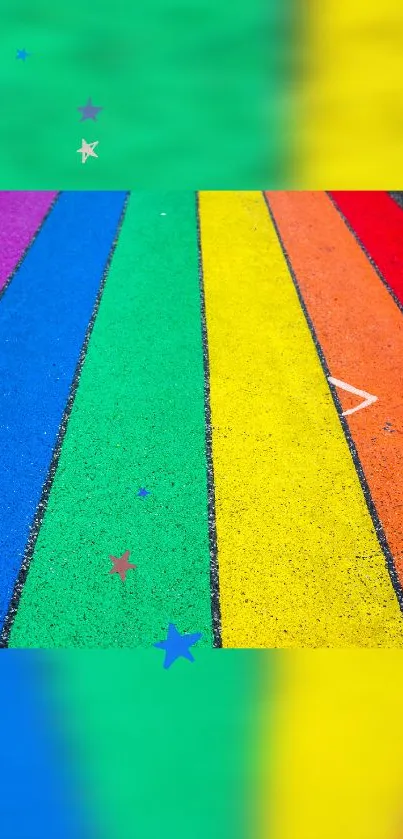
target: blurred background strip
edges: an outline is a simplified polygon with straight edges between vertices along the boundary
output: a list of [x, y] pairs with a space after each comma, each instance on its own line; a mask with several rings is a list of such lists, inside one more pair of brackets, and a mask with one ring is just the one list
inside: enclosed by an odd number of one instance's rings
[[[0, 0], [3, 45], [0, 55], [0, 80], [3, 98], [0, 120], [0, 189], [200, 189], [282, 187], [289, 164], [292, 136], [289, 129], [288, 93], [293, 86], [293, 43], [298, 33], [295, 12], [298, 0], [231, 0], [193, 0], [185, 3], [163, 0], [136, 3], [130, 0], [98, 0], [95, 5], [73, 0], [66, 4], [37, 0], [33, 14], [31, 0]], [[97, 159], [91, 158], [83, 165], [78, 150], [84, 137], [87, 142], [98, 141]], [[77, 110], [91, 97], [93, 104], [103, 108], [95, 120], [80, 121], [82, 114]], [[27, 60], [17, 60], [17, 49], [27, 50]]]
[[291, 187], [301, 189], [391, 189], [401, 186], [403, 175], [403, 110], [402, 95], [403, 55], [401, 47], [403, 39], [403, 8], [401, 0], [355, 0], [312, 0], [304, 6], [304, 21], [298, 44], [300, 59], [300, 73], [294, 78], [295, 104], [294, 163], [291, 180]]
[[[280, 652], [278, 689], [274, 714], [269, 718], [266, 751], [266, 796], [261, 802], [262, 821], [260, 839], [393, 839], [401, 839], [403, 832], [403, 731], [398, 719], [403, 698], [402, 652], [393, 650], [316, 650], [312, 650]], [[267, 693], [271, 690], [270, 670], [268, 669]], [[267, 663], [274, 653], [265, 653]]]
[[394, 650], [215, 651], [199, 649], [194, 664], [180, 659], [169, 672], [162, 668], [159, 650], [33, 652], [7, 651], [0, 656], [2, 690], [0, 819], [4, 835], [24, 839], [155, 839], [189, 839], [297, 839], [401, 839], [403, 823], [403, 735], [398, 717], [403, 697], [402, 653]]
[[[30, 0], [0, 0], [3, 47], [0, 57], [0, 79], [4, 96], [0, 119], [0, 189], [264, 189], [291, 188], [314, 189], [389, 189], [401, 186], [403, 105], [401, 101], [403, 10], [400, 0], [309, 0], [308, 4], [297, 0], [232, 0], [230, 14], [227, 0], [198, 0], [181, 4], [159, 0], [137, 5], [128, 0], [99, 0], [96, 7], [73, 0], [67, 5], [38, 0], [33, 16]], [[97, 159], [91, 158], [83, 165], [77, 152], [83, 137], [89, 142], [98, 141]], [[81, 121], [81, 108], [89, 100], [102, 109], [95, 120]], [[26, 61], [16, 59], [18, 49], [27, 49]]]
[[43, 670], [47, 653], [28, 653], [24, 651], [3, 651], [0, 657], [0, 719], [0, 814], [1, 836], [16, 839], [82, 839], [91, 839], [95, 822], [93, 814], [88, 819], [85, 810], [88, 802], [82, 794], [75, 778], [74, 763], [67, 759], [68, 745], [65, 739], [67, 730], [58, 717], [55, 703], [51, 695], [54, 679]]
[[394, 199], [385, 191], [366, 192], [360, 191], [349, 191], [343, 192], [333, 191], [330, 195], [362, 247], [381, 273], [382, 278], [392, 292], [396, 301], [403, 307], [403, 214], [401, 204], [401, 193], [394, 193]]

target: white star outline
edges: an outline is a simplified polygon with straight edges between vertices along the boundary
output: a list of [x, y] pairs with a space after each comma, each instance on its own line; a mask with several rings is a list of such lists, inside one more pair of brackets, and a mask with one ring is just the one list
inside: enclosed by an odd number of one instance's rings
[[98, 155], [94, 152], [94, 148], [97, 146], [99, 141], [94, 141], [96, 142], [89, 143], [84, 139], [82, 139], [82, 144], [81, 148], [76, 151], [82, 154], [82, 163], [84, 164], [88, 158], [90, 156], [98, 158]]

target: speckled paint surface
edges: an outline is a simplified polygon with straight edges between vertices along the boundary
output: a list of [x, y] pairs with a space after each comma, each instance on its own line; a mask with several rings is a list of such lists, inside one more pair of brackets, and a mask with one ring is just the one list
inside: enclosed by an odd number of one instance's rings
[[[261, 839], [340, 839], [400, 839], [403, 825], [402, 790], [402, 769], [403, 737], [400, 725], [391, 725], [391, 704], [399, 708], [403, 691], [402, 654], [400, 650], [304, 650], [280, 653], [281, 669], [278, 698], [272, 715], [267, 717], [267, 735], [264, 748], [265, 760], [261, 831]], [[268, 671], [267, 688], [270, 683]]]
[[23, 257], [26, 249], [43, 222], [57, 194], [56, 192], [0, 192], [0, 216], [1, 220], [0, 233], [0, 293]]
[[[403, 469], [403, 407], [400, 396], [403, 390], [403, 369], [397, 359], [403, 357], [403, 316], [393, 298], [360, 248], [337, 211], [323, 193], [303, 194], [270, 193], [270, 201], [316, 331], [332, 375], [376, 395], [378, 399], [373, 405], [346, 418], [368, 485], [392, 553], [399, 582], [403, 581], [402, 481]], [[389, 251], [397, 255], [401, 249], [401, 228], [395, 228], [396, 248], [389, 242]], [[340, 390], [339, 395], [344, 411], [357, 399]], [[403, 214], [397, 206], [397, 213]]]
[[[84, 646], [140, 646], [162, 638], [169, 621], [176, 622], [183, 632], [203, 631], [202, 643], [211, 645], [210, 585], [204, 414], [204, 390], [195, 197], [193, 193], [161, 194], [132, 194], [90, 342], [42, 529], [36, 545], [12, 635], [12, 646]], [[124, 583], [116, 576], [110, 577], [110, 555], [121, 556], [127, 549], [137, 568], [128, 574]], [[151, 494], [144, 499], [137, 496], [139, 486], [146, 487]]]
[[[403, 645], [403, 619], [387, 574], [382, 554], [321, 364], [272, 223], [260, 193], [210, 193], [201, 195], [201, 225], [209, 343], [218, 548], [224, 646], [272, 646]], [[300, 196], [300, 252], [311, 243], [304, 235], [309, 196]], [[321, 211], [318, 207], [316, 224], [322, 230]], [[317, 253], [312, 247], [312, 257], [317, 264]]]
[[[171, 620], [183, 632], [203, 632], [201, 645], [235, 647], [403, 647], [400, 523], [401, 423], [399, 403], [402, 313], [378, 264], [381, 255], [366, 253], [329, 196], [323, 193], [191, 192], [65, 194], [59, 197], [0, 300], [2, 381], [11, 383], [3, 391], [0, 430], [7, 443], [1, 455], [8, 501], [0, 532], [3, 647], [105, 647], [148, 646], [164, 637]], [[329, 375], [376, 395], [377, 402], [345, 418], [341, 413], [357, 404], [357, 398], [328, 384]], [[129, 570], [124, 581], [110, 573], [111, 559], [127, 552], [136, 568]], [[393, 255], [393, 230], [386, 245]], [[150, 493], [139, 498], [140, 486]]]

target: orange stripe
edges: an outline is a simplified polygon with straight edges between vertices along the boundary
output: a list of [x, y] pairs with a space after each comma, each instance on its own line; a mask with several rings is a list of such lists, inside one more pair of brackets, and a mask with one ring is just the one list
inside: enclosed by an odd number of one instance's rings
[[[399, 579], [403, 584], [403, 481], [403, 318], [388, 292], [325, 193], [313, 192], [266, 192], [267, 197], [305, 302], [332, 376], [378, 397], [378, 401], [346, 418], [375, 505], [393, 555]], [[338, 394], [344, 411], [362, 400], [338, 388]], [[389, 421], [392, 431], [384, 430]]]

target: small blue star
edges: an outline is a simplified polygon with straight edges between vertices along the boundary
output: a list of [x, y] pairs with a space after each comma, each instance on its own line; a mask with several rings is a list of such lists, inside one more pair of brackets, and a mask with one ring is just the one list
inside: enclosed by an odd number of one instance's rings
[[172, 663], [179, 657], [183, 657], [194, 663], [194, 658], [189, 649], [201, 639], [203, 633], [197, 633], [181, 635], [176, 628], [174, 624], [169, 623], [167, 639], [153, 644], [154, 647], [166, 650], [166, 653], [163, 668], [169, 668]]
[[25, 49], [21, 50], [17, 50], [17, 54], [16, 58], [19, 59], [26, 61], [24, 60], [31, 54], [28, 54]]
[[144, 488], [140, 488], [138, 492], [138, 496], [141, 497], [145, 497], [149, 495], [147, 494], [151, 494]]

